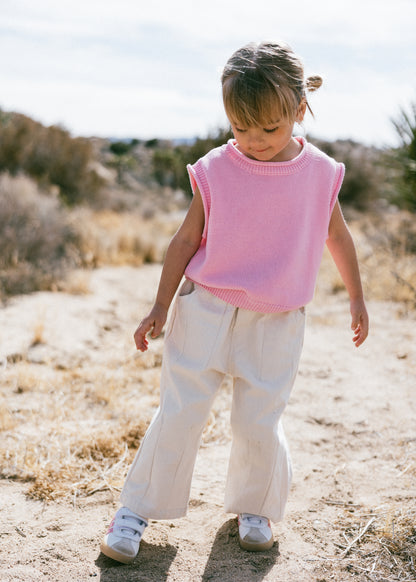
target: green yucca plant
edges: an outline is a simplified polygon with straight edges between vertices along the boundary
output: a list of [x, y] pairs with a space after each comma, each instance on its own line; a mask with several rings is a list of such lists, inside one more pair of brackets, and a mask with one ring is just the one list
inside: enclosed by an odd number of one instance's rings
[[414, 212], [416, 211], [416, 102], [412, 102], [408, 110], [401, 108], [398, 116], [392, 122], [400, 141], [399, 147], [393, 151], [393, 156], [399, 168], [398, 175], [398, 187], [394, 202], [403, 207]]

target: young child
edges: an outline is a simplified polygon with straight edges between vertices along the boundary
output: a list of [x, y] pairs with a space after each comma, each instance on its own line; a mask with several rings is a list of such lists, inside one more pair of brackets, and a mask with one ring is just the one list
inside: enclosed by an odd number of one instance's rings
[[274, 544], [269, 521], [282, 520], [291, 478], [290, 459], [281, 421], [296, 375], [303, 342], [306, 304], [312, 299], [323, 250], [326, 243], [349, 293], [354, 344], [359, 347], [368, 335], [368, 321], [354, 245], [337, 200], [345, 168], [302, 138], [291, 136], [295, 122], [301, 123], [309, 106], [305, 92], [320, 87], [321, 77], [309, 77], [305, 84], [302, 62], [285, 43], [263, 43], [244, 46], [227, 61], [222, 77], [224, 107], [235, 138], [208, 153], [188, 169], [194, 195], [186, 218], [171, 242], [167, 252], [155, 303], [134, 334], [137, 349], [144, 352], [148, 347], [147, 333], [157, 338], [165, 324], [169, 307], [184, 274], [185, 280], [174, 303], [165, 336], [160, 406], [150, 425], [128, 475], [121, 496], [122, 508], [118, 510], [101, 546], [102, 553], [125, 564], [134, 560], [148, 519], [172, 519], [186, 515], [194, 464], [201, 436], [217, 390], [225, 374], [230, 374], [234, 380], [231, 422], [233, 437], [225, 495], [225, 510], [239, 515], [239, 544], [248, 551], [266, 550]]

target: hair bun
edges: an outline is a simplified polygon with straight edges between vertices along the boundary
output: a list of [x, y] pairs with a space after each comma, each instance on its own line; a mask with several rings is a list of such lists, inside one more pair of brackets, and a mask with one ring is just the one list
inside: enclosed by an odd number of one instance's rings
[[306, 79], [306, 89], [311, 92], [315, 91], [320, 88], [323, 82], [323, 81], [322, 77], [318, 75], [313, 75], [315, 76], [311, 76]]

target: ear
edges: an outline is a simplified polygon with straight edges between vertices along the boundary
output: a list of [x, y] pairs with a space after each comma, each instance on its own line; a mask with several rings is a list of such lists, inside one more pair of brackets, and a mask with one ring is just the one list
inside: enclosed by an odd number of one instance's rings
[[307, 106], [307, 103], [305, 98], [303, 98], [300, 103], [298, 109], [297, 113], [296, 120], [297, 123], [301, 123], [303, 121]]

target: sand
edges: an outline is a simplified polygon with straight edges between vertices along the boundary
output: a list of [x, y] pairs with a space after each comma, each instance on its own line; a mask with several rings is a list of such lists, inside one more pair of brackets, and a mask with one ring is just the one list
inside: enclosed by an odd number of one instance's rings
[[[50, 502], [28, 499], [29, 482], [11, 478], [0, 480], [0, 581], [112, 581], [181, 582], [210, 581], [233, 582], [288, 582], [344, 580], [412, 580], [414, 576], [397, 555], [393, 560], [383, 553], [382, 539], [402, 535], [398, 528], [408, 515], [415, 515], [416, 467], [415, 455], [416, 437], [416, 315], [403, 312], [397, 303], [369, 302], [371, 332], [367, 342], [357, 350], [352, 344], [347, 296], [342, 292], [335, 295], [321, 293], [307, 309], [307, 330], [298, 378], [283, 420], [291, 451], [294, 472], [293, 483], [284, 521], [272, 526], [276, 542], [271, 551], [252, 555], [239, 549], [235, 516], [223, 513], [223, 493], [231, 438], [227, 425], [231, 392], [226, 386], [218, 397], [216, 438], [207, 438], [200, 450], [195, 471], [188, 515], [180, 520], [151, 522], [145, 533], [139, 555], [130, 566], [119, 565], [99, 553], [99, 542], [117, 506], [117, 495], [105, 489], [84, 497], [64, 498]], [[160, 271], [159, 264], [140, 267], [100, 268], [88, 275], [91, 293], [80, 296], [43, 292], [11, 299], [0, 311], [0, 356], [3, 368], [0, 377], [3, 405], [16, 409], [18, 396], [3, 379], [19, 361], [25, 360], [42, 370], [92, 365], [104, 368], [111, 362], [133, 360], [139, 365], [142, 355], [135, 355], [132, 334], [140, 316], [144, 315], [154, 295]], [[12, 437], [13, 428], [0, 432], [1, 445], [8, 438], [24, 438], [24, 428]], [[160, 357], [163, 338], [151, 343], [150, 352]], [[34, 329], [42, 321], [42, 342], [33, 342]], [[391, 568], [383, 565], [388, 558]], [[33, 393], [22, 397], [35, 398]]]

